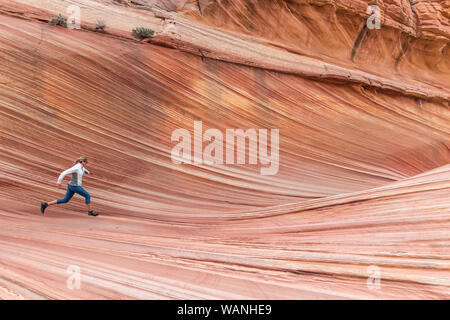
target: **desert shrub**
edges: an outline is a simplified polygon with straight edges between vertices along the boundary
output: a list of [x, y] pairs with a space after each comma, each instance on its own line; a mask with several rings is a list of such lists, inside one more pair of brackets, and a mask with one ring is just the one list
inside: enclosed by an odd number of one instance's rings
[[57, 25], [66, 27], [67, 25], [67, 18], [66, 18], [60, 14], [58, 16], [54, 17], [52, 17], [49, 21], [49, 23], [53, 25]]
[[137, 27], [132, 30], [132, 32], [133, 36], [139, 39], [144, 39], [153, 37], [154, 33], [155, 32], [151, 29], [143, 27]]
[[95, 31], [104, 31], [106, 27], [106, 25], [104, 21], [102, 20], [98, 20], [95, 28]]

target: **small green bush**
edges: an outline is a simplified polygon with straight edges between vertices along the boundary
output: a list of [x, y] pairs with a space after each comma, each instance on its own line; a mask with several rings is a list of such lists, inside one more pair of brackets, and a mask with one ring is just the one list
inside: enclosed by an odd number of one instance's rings
[[104, 31], [106, 27], [106, 25], [104, 21], [102, 20], [98, 20], [95, 28], [95, 31]]
[[132, 30], [132, 32], [133, 36], [139, 39], [144, 39], [153, 37], [154, 33], [155, 32], [151, 29], [143, 27], [137, 27]]
[[49, 23], [53, 25], [57, 25], [66, 27], [67, 25], [67, 18], [66, 18], [60, 14], [56, 17], [54, 17], [49, 20]]

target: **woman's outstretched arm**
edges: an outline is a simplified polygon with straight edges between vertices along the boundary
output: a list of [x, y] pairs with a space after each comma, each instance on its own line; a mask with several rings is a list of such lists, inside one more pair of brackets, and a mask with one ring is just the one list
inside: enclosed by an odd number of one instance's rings
[[61, 182], [66, 175], [69, 174], [70, 174], [74, 172], [78, 169], [79, 165], [80, 164], [77, 164], [72, 167], [62, 172], [59, 177], [57, 181], [58, 184], [61, 184]]

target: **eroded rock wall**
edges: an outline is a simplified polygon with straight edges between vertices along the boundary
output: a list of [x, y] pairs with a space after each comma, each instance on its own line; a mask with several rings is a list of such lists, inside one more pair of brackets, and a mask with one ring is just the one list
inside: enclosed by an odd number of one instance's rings
[[[448, 95], [447, 2], [378, 2], [385, 12], [382, 29], [362, 33], [368, 2], [320, 1], [72, 1], [82, 7], [82, 30], [72, 30], [48, 25], [48, 18], [66, 9], [66, 2], [51, 0], [3, 0], [0, 9], [0, 299], [74, 298], [99, 299], [218, 299], [337, 299], [341, 298], [438, 299], [449, 298], [450, 130]], [[205, 129], [250, 128], [280, 128], [280, 161], [277, 175], [262, 176], [258, 165], [177, 165], [171, 161], [171, 132], [180, 128], [193, 129], [193, 122], [201, 120]], [[80, 197], [63, 206], [50, 207], [43, 217], [39, 211], [40, 202], [63, 197], [64, 192], [55, 186], [57, 175], [83, 153], [89, 156], [92, 175], [84, 178], [84, 187], [90, 192], [99, 218], [88, 217]], [[77, 264], [83, 275], [82, 290], [67, 289], [67, 267]], [[129, 31], [139, 24], [154, 28], [158, 35], [148, 43], [134, 39]], [[367, 285], [369, 266], [381, 268], [381, 288], [374, 290]], [[105, 18], [108, 27], [104, 33], [92, 31], [97, 19]], [[355, 41], [361, 33], [360, 42], [355, 50]]]

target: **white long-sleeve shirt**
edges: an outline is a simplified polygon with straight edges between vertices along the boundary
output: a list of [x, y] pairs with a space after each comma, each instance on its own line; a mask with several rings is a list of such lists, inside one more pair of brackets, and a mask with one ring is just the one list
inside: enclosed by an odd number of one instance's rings
[[69, 183], [70, 185], [75, 186], [81, 186], [82, 184], [82, 177], [84, 173], [89, 174], [91, 173], [86, 169], [84, 167], [81, 163], [77, 163], [77, 164], [61, 173], [58, 179], [57, 183], [60, 184], [64, 177], [68, 174], [72, 174], [72, 178]]

